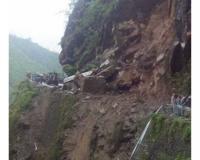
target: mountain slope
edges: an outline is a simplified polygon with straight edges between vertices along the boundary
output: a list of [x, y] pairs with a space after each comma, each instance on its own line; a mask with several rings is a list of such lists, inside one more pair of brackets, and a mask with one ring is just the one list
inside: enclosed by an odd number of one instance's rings
[[[19, 85], [17, 97], [10, 107], [10, 160], [17, 160], [25, 159], [30, 160], [125, 160], [130, 159], [132, 152], [140, 137], [144, 137], [144, 141], [140, 144], [131, 160], [191, 160], [191, 109], [189, 104], [184, 115], [178, 116], [172, 105], [168, 105], [171, 101], [172, 93], [183, 96], [190, 95], [191, 79], [191, 53], [190, 0], [179, 0], [175, 1], [169, 0], [78, 0], [69, 19], [61, 44], [62, 50], [59, 56], [60, 63], [64, 70], [76, 72], [74, 80], [64, 84], [63, 91], [59, 88], [48, 88], [44, 86], [39, 86], [25, 81]], [[85, 77], [79, 73], [90, 69], [92, 70], [92, 75]], [[146, 135], [142, 134], [147, 123], [150, 129], [145, 131]], [[155, 113], [159, 107], [159, 114]], [[160, 106], [163, 106], [161, 111]]]
[[42, 47], [35, 43], [31, 42], [31, 40], [21, 38], [11, 35], [9, 37], [9, 61], [10, 73], [9, 71], [10, 80], [9, 84], [10, 88], [9, 88], [11, 93], [12, 92], [14, 87], [21, 81], [24, 79], [27, 72], [36, 72], [43, 73], [55, 71], [56, 72], [61, 72], [61, 68], [58, 62], [58, 56], [57, 54], [46, 49]]

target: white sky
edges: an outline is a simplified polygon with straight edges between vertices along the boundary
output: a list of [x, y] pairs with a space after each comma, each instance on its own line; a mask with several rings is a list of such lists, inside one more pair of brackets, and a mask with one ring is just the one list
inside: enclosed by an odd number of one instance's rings
[[65, 13], [67, 12], [69, 5], [70, 0], [10, 0], [9, 3], [9, 32], [18, 36], [25, 38], [31, 38], [33, 42], [35, 42], [46, 48], [47, 48], [53, 51], [60, 52], [60, 46], [57, 44], [59, 43], [62, 36], [63, 36], [67, 21], [67, 17]]

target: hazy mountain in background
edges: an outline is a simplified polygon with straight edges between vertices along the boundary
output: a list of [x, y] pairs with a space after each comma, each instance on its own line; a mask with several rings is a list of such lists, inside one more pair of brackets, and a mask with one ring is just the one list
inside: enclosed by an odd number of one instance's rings
[[58, 54], [57, 54], [46, 49], [33, 42], [29, 39], [24, 39], [13, 35], [9, 35], [9, 84], [10, 96], [14, 88], [20, 81], [24, 80], [27, 72], [37, 72], [42, 73], [53, 72], [53, 71], [61, 73], [62, 71], [61, 67], [58, 60]]

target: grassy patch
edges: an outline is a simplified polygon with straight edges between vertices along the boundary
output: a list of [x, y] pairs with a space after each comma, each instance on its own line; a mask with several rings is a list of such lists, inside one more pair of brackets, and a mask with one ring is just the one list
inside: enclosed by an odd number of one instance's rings
[[176, 159], [179, 160], [185, 160], [190, 159], [190, 155], [191, 151], [190, 152], [191, 140], [191, 121], [182, 117], [167, 117], [166, 115], [162, 114], [153, 114], [152, 119], [152, 121], [150, 129], [145, 138], [143, 143], [145, 143], [146, 148], [143, 148], [141, 154], [139, 151], [140, 158], [143, 154], [143, 150], [147, 151], [147, 154], [145, 155], [146, 159], [172, 160]]
[[67, 64], [63, 66], [63, 71], [69, 76], [71, 76], [75, 74], [77, 70], [77, 68], [71, 65]]
[[77, 30], [81, 30], [92, 26], [96, 24], [94, 22], [98, 21], [102, 21], [105, 20], [116, 7], [118, 3], [118, 0], [115, 0], [107, 2], [100, 0], [92, 0], [89, 4], [86, 10], [82, 19], [80, 19], [78, 27], [77, 25]]
[[21, 113], [29, 109], [32, 98], [38, 94], [38, 89], [31, 84], [31, 83], [27, 81], [24, 81], [20, 83], [15, 94], [16, 97], [14, 101], [10, 106], [9, 119], [9, 126], [11, 130], [14, 128], [17, 121], [20, 116]]

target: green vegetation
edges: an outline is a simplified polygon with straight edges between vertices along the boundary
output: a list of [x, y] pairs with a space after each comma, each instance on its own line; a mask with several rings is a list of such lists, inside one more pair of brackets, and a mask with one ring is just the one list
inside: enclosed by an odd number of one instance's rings
[[[85, 65], [90, 65], [91, 60], [95, 59], [97, 54], [101, 53], [104, 49], [102, 44], [106, 43], [107, 42], [103, 42], [106, 36], [107, 36], [106, 32], [112, 32], [110, 31], [106, 31], [105, 29], [108, 24], [108, 18], [112, 18], [112, 14], [116, 9], [119, 2], [118, 1], [120, 0], [101, 1], [103, 0], [94, 0], [88, 1], [83, 4], [80, 1], [80, 3], [76, 0], [72, 2], [71, 7], [72, 9], [80, 6], [83, 5], [79, 12], [81, 13], [78, 17], [76, 11], [72, 12], [70, 20], [72, 19], [73, 22], [69, 23], [73, 25], [69, 28], [67, 36], [63, 37], [62, 42], [61, 41], [62, 45], [63, 46], [67, 47], [65, 49], [68, 55], [75, 63], [76, 64], [73, 64], [78, 70], [83, 71], [88, 70], [88, 66]], [[111, 37], [111, 33], [109, 33], [109, 37]]]
[[145, 138], [143, 143], [145, 147], [142, 147], [138, 154], [139, 158], [140, 159], [145, 160], [149, 159], [170, 160], [190, 160], [191, 155], [191, 123], [189, 119], [186, 119], [182, 117], [167, 117], [166, 115], [162, 114], [153, 114], [152, 119], [152, 123], [150, 129]]
[[57, 54], [46, 49], [42, 47], [28, 39], [24, 39], [11, 35], [9, 37], [9, 83], [10, 97], [10, 101], [14, 101], [12, 100], [14, 99], [12, 94], [18, 84], [23, 80], [24, 80], [27, 72], [38, 72], [42, 73], [53, 72], [53, 71], [61, 73], [62, 71], [61, 67], [58, 60], [58, 56]]
[[57, 127], [55, 136], [52, 144], [50, 147], [49, 155], [48, 159], [51, 160], [56, 160], [60, 159], [61, 154], [62, 150], [62, 146], [64, 135], [64, 130], [72, 127], [74, 122], [72, 118], [74, 114], [76, 107], [75, 109], [74, 105], [76, 101], [75, 97], [70, 95], [63, 97], [63, 98], [59, 107], [58, 112], [57, 110], [55, 114], [57, 121]]
[[76, 67], [73, 66], [69, 64], [67, 64], [63, 66], [63, 71], [69, 76], [74, 75], [77, 71]]
[[90, 63], [85, 66], [83, 71], [85, 71], [83, 72], [89, 71], [95, 68], [97, 68], [97, 64]]
[[81, 48], [83, 48], [83, 53], [80, 53], [81, 55], [80, 59], [78, 63], [78, 67], [81, 68], [91, 59], [96, 56], [96, 52], [98, 49], [97, 47], [100, 42], [101, 38], [101, 33], [102, 27], [99, 26], [99, 24], [101, 25], [105, 23], [106, 19], [109, 17], [113, 10], [117, 7], [118, 1], [118, 0], [107, 1], [97, 0], [93, 0], [90, 2], [88, 2], [87, 7], [83, 15], [79, 20], [77, 24], [75, 29], [74, 34], [79, 34], [79, 33], [83, 34], [84, 40], [84, 41]]
[[181, 137], [184, 142], [190, 142], [191, 136], [191, 122], [188, 120], [181, 117], [171, 118], [166, 118], [164, 115], [160, 114], [154, 114], [152, 120], [152, 127], [151, 138], [152, 136], [155, 140], [156, 139], [163, 133], [167, 136], [172, 138], [174, 136], [178, 133], [182, 135], [178, 137]]
[[94, 22], [100, 21], [104, 21], [117, 6], [118, 2], [118, 0], [114, 0], [107, 2], [109, 1], [96, 0], [92, 0], [88, 5], [88, 6], [82, 18], [81, 20], [80, 18], [79, 25], [77, 27], [77, 31], [79, 31], [83, 29], [85, 29], [89, 27], [94, 27], [92, 26], [96, 24]]
[[88, 61], [89, 60], [93, 57], [95, 56], [95, 52], [96, 48], [98, 45], [100, 41], [100, 37], [99, 39], [100, 36], [98, 32], [96, 31], [91, 30], [87, 31], [87, 33], [83, 46], [86, 46], [84, 51], [81, 55], [80, 59], [78, 63], [79, 68], [86, 64]]
[[15, 92], [16, 98], [13, 103], [12, 103], [10, 107], [9, 120], [9, 126], [12, 131], [16, 125], [17, 121], [20, 116], [21, 113], [29, 109], [30, 105], [29, 105], [33, 97], [37, 95], [38, 93], [38, 89], [36, 88], [27, 81], [24, 81], [20, 83], [18, 87], [17, 92]]

